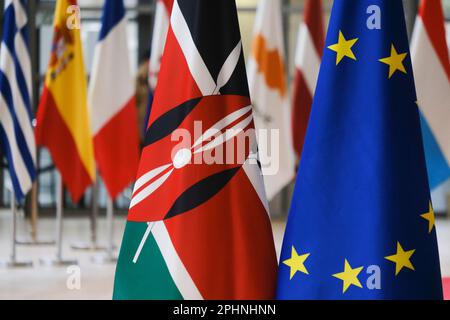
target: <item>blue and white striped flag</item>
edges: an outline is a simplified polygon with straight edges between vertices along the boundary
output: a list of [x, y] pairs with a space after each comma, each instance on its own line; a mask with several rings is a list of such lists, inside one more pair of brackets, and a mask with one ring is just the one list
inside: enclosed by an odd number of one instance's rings
[[29, 191], [36, 176], [36, 152], [35, 139], [32, 124], [33, 115], [31, 110], [32, 92], [32, 84], [31, 63], [28, 45], [26, 3], [24, 0], [6, 0], [5, 5], [2, 41], [0, 48], [0, 137], [3, 151], [8, 163], [11, 178], [17, 200], [22, 201], [25, 195]]

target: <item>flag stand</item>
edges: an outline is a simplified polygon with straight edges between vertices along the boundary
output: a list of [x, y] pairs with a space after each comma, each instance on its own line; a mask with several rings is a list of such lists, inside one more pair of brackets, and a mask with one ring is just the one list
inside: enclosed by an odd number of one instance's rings
[[11, 250], [10, 259], [6, 261], [0, 263], [1, 266], [8, 268], [29, 267], [33, 267], [33, 262], [29, 260], [18, 261], [17, 257], [17, 249], [16, 247], [17, 243], [16, 239], [17, 229], [17, 213], [18, 215], [16, 204], [15, 194], [12, 186], [10, 186], [11, 202], [12, 224], [12, 229]]
[[62, 180], [60, 175], [58, 175], [57, 180], [56, 187], [57, 185], [56, 196], [56, 241], [57, 249], [55, 257], [45, 258], [41, 258], [41, 264], [51, 266], [63, 266], [74, 265], [78, 264], [78, 261], [74, 259], [66, 259], [66, 260], [62, 258], [62, 240], [63, 218], [63, 189]]
[[97, 232], [98, 210], [98, 193], [99, 189], [98, 182], [97, 178], [93, 186], [92, 191], [92, 210], [90, 216], [90, 222], [91, 238], [90, 242], [78, 242], [71, 244], [71, 248], [75, 250], [91, 251], [106, 250], [105, 246], [99, 245], [97, 242]]
[[114, 209], [114, 202], [108, 195], [106, 207], [107, 215], [107, 229], [108, 243], [105, 254], [93, 257], [92, 261], [99, 264], [114, 263], [117, 261], [117, 257], [114, 254], [114, 217], [113, 213]]
[[38, 183], [34, 182], [31, 192], [31, 226], [30, 237], [22, 238], [17, 239], [16, 243], [20, 245], [32, 246], [39, 245], [54, 245], [56, 241], [52, 240], [42, 240], [38, 239], [37, 234], [38, 213], [38, 209], [37, 204], [38, 203], [37, 196], [37, 184]]

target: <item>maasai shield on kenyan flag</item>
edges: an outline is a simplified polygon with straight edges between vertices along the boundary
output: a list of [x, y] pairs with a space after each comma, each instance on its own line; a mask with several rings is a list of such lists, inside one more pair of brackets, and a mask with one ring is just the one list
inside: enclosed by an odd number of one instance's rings
[[129, 215], [117, 266], [114, 293], [114, 299], [270, 299], [274, 297], [276, 270], [276, 259], [263, 182], [257, 157], [257, 148], [236, 8], [234, 1], [222, 0], [176, 0], [174, 4], [164, 53], [141, 161], [131, 201]]

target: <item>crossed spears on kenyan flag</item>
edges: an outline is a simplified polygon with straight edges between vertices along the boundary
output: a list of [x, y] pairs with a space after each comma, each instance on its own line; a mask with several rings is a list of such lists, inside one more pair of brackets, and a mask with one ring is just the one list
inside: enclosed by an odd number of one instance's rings
[[[136, 181], [130, 205], [131, 209], [147, 198], [162, 186], [175, 170], [181, 169], [190, 163], [193, 155], [202, 153], [220, 146], [244, 131], [251, 123], [253, 119], [252, 110], [252, 106], [249, 105], [231, 113], [224, 118], [217, 122], [203, 133], [194, 143], [190, 148], [184, 148], [177, 151], [172, 159], [172, 163], [161, 166], [151, 170], [144, 174]], [[220, 89], [228, 83], [238, 64], [242, 49], [242, 44], [240, 40], [225, 61], [219, 73], [215, 82], [215, 89], [208, 95], [213, 96], [220, 95]], [[141, 252], [151, 231], [157, 221], [147, 222], [147, 228], [143, 236], [133, 259], [133, 263], [137, 263]], [[148, 186], [139, 191], [137, 190], [158, 176], [160, 177], [153, 181]], [[252, 153], [257, 160], [257, 153], [251, 150], [248, 159], [253, 158]], [[242, 119], [234, 125], [230, 127], [229, 126], [242, 118]], [[166, 215], [163, 220], [171, 217], [170, 215]], [[203, 94], [204, 98], [209, 94]], [[167, 172], [160, 176], [163, 172]]]

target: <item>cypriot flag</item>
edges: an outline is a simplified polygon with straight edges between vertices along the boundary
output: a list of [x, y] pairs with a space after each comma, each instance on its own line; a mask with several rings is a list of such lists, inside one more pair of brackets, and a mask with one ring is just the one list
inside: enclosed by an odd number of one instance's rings
[[294, 174], [294, 160], [291, 139], [289, 132], [289, 96], [285, 74], [284, 45], [282, 27], [281, 2], [277, 0], [262, 0], [258, 6], [254, 31], [254, 37], [252, 51], [247, 66], [251, 98], [254, 107], [256, 127], [258, 131], [259, 154], [263, 172], [265, 185], [268, 199], [270, 200], [290, 182]]

